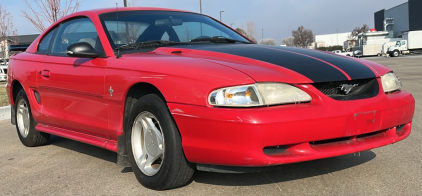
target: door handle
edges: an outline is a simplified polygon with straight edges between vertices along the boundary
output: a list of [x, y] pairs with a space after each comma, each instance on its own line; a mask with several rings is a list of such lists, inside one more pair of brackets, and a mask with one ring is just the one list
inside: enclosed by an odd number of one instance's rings
[[43, 70], [41, 73], [42, 76], [45, 77], [49, 78], [50, 76], [50, 71], [48, 70]]

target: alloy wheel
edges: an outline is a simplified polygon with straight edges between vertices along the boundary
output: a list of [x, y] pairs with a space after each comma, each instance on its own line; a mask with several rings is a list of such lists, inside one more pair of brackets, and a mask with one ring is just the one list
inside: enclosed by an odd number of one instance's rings
[[24, 99], [20, 99], [17, 105], [17, 123], [19, 131], [19, 132], [23, 138], [26, 138], [28, 135], [30, 127], [30, 117], [28, 105]]
[[149, 176], [153, 176], [158, 173], [160, 169], [164, 159], [164, 138], [162, 130], [159, 122], [155, 116], [151, 113], [146, 111], [139, 114], [136, 118], [133, 125], [132, 130], [132, 135], [131, 140], [133, 153], [136, 163], [139, 168], [145, 175]]

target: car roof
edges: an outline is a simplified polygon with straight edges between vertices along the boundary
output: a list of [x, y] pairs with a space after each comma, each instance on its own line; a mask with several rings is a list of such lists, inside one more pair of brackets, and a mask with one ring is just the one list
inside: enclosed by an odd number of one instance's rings
[[96, 9], [81, 11], [68, 15], [71, 17], [74, 15], [85, 15], [88, 13], [95, 14], [97, 15], [110, 12], [121, 11], [170, 11], [187, 12], [191, 12], [189, 11], [181, 10], [165, 8], [151, 7], [117, 7], [113, 8], [106, 8]]

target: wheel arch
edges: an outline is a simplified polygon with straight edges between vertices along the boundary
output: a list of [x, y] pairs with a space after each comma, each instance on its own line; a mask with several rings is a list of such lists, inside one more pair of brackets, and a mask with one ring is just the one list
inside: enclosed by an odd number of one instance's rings
[[22, 85], [19, 81], [15, 80], [12, 83], [12, 96], [13, 96], [11, 101], [13, 101], [13, 106], [14, 104], [17, 95], [21, 89], [24, 89]]
[[156, 94], [166, 103], [166, 100], [164, 96], [159, 89], [155, 86], [149, 83], [144, 82], [140, 82], [140, 83], [133, 84], [128, 90], [125, 99], [123, 115], [123, 131], [125, 132], [126, 129], [128, 124], [128, 121], [131, 109], [136, 102], [143, 96], [151, 93]]
[[24, 89], [22, 85], [19, 81], [15, 80], [12, 81], [11, 89], [12, 93], [8, 95], [11, 96], [9, 99], [11, 106], [11, 124], [16, 125], [16, 119], [15, 112], [16, 114], [15, 107], [15, 101], [18, 94], [21, 89]]
[[129, 120], [131, 109], [138, 100], [145, 95], [152, 93], [158, 95], [166, 104], [166, 99], [159, 89], [155, 86], [149, 83], [143, 82], [138, 82], [140, 83], [133, 84], [127, 91], [125, 98], [122, 118], [123, 122], [123, 134], [118, 136], [117, 147], [118, 145], [117, 154], [117, 165], [121, 167], [130, 167], [130, 165], [127, 153], [128, 153], [126, 146], [126, 131], [129, 127]]

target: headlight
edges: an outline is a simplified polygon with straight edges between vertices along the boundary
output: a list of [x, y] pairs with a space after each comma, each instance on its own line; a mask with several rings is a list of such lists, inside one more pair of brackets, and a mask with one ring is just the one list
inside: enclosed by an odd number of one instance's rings
[[382, 84], [384, 92], [386, 93], [394, 91], [399, 90], [402, 88], [402, 85], [399, 79], [393, 72], [390, 72], [382, 76], [381, 77]]
[[208, 100], [210, 105], [218, 106], [239, 107], [247, 107], [268, 105], [272, 105], [292, 103], [308, 102], [311, 101], [311, 97], [306, 93], [300, 89], [290, 85], [283, 83], [255, 83], [257, 84], [223, 88], [213, 91], [209, 96]]

